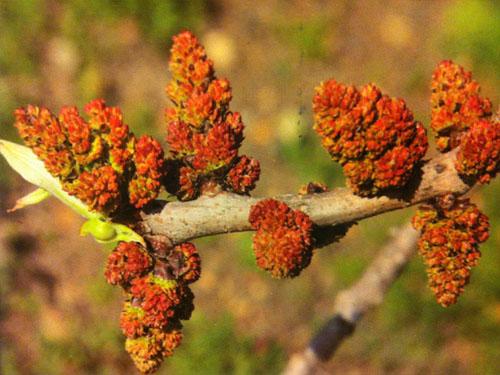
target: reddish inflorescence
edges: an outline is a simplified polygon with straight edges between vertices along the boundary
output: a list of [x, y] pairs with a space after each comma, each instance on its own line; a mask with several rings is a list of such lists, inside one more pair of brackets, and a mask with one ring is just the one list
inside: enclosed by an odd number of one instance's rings
[[124, 304], [120, 320], [120, 324], [122, 331], [127, 338], [126, 348], [138, 369], [144, 373], [154, 372], [162, 362], [164, 358], [172, 355], [174, 349], [180, 344], [182, 337], [182, 327], [181, 320], [189, 319], [194, 308], [193, 303], [194, 296], [187, 284], [195, 280], [200, 271], [199, 262], [192, 259], [196, 251], [191, 244], [183, 244], [176, 247], [177, 251], [185, 253], [186, 258], [198, 266], [196, 275], [191, 273], [190, 278], [168, 279], [155, 275], [154, 272], [138, 274], [127, 283], [120, 284], [127, 291], [128, 297]]
[[333, 159], [341, 164], [351, 187], [356, 194], [366, 196], [388, 191], [392, 189], [405, 186], [427, 149], [428, 144], [425, 130], [421, 123], [417, 122], [403, 100], [391, 98], [381, 93], [379, 89], [372, 84], [364, 86], [360, 91], [353, 86], [345, 85], [330, 79], [317, 87], [313, 102], [315, 122], [314, 129], [322, 138], [322, 143]]
[[229, 81], [215, 77], [212, 61], [207, 58], [205, 51], [194, 35], [189, 32], [183, 32], [174, 37], [169, 66], [172, 74], [172, 79], [166, 89], [167, 94], [175, 107], [166, 110], [167, 124], [167, 141], [170, 147], [170, 155], [176, 162], [172, 164], [177, 172], [177, 183], [172, 185], [170, 190], [180, 199], [185, 200], [196, 199], [204, 189], [211, 189], [215, 186], [238, 193], [246, 194], [255, 187], [255, 182], [259, 179], [260, 170], [258, 161], [245, 156], [238, 156], [238, 150], [243, 139], [243, 124], [239, 113], [230, 111], [229, 106], [232, 96]]
[[451, 196], [446, 196], [434, 201], [430, 204], [421, 207], [413, 219], [413, 226], [421, 232], [421, 237], [418, 243], [419, 251], [423, 257], [426, 264], [430, 287], [433, 291], [439, 304], [445, 307], [455, 303], [469, 281], [471, 268], [476, 265], [481, 254], [478, 248], [479, 244], [487, 240], [488, 236], [489, 225], [487, 216], [480, 212], [478, 208], [467, 199], [456, 199]]
[[140, 208], [157, 197], [164, 172], [163, 152], [158, 142], [149, 137], [141, 137], [138, 141], [123, 121], [123, 117], [119, 108], [106, 106], [104, 101], [100, 99], [91, 102], [84, 107], [89, 119], [84, 121], [75, 107], [64, 107], [57, 118], [47, 108], [30, 106], [15, 110], [15, 125], [24, 141], [44, 163], [49, 172], [60, 179], [64, 190], [78, 198], [88, 205], [90, 209], [110, 215], [116, 214], [119, 209], [129, 206]]
[[188, 285], [198, 280], [201, 273], [201, 259], [193, 243], [183, 243], [167, 249], [163, 242], [153, 241], [148, 243], [147, 249], [138, 243], [128, 242], [120, 242], [113, 252], [109, 255], [105, 271], [105, 277], [110, 284], [119, 285], [124, 289], [127, 295], [120, 318], [120, 326], [127, 339], [126, 348], [138, 369], [142, 372], [147, 373], [154, 372], [159, 366], [165, 357], [170, 356], [175, 348], [179, 345], [182, 337], [181, 331], [182, 327], [181, 320], [189, 319], [194, 308], [193, 303], [194, 296]]
[[309, 265], [312, 255], [312, 234], [313, 224], [309, 217], [301, 211], [292, 209], [282, 202], [272, 199], [267, 199], [259, 202], [251, 208], [249, 220], [253, 228], [257, 231], [253, 238], [253, 247], [258, 266], [267, 271], [275, 278], [293, 277], [298, 276], [303, 269]]
[[467, 71], [462, 67], [449, 60], [445, 60], [438, 65], [433, 73], [431, 86], [432, 90], [431, 99], [432, 110], [431, 121], [431, 126], [436, 134], [437, 140], [437, 147], [443, 153], [459, 145], [461, 134], [466, 131], [475, 123], [479, 120], [491, 116], [491, 103], [487, 98], [483, 98], [479, 95], [480, 87], [478, 83], [472, 79], [472, 73]]

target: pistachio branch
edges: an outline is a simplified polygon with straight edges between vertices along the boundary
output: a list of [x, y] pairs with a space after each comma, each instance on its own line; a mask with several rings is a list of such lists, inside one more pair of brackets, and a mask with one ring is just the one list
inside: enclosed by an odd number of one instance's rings
[[[414, 176], [405, 189], [390, 197], [386, 196], [367, 198], [356, 196], [347, 188], [337, 188], [329, 192], [309, 195], [283, 195], [276, 198], [293, 208], [305, 212], [316, 225], [338, 225], [352, 222], [387, 212], [407, 207], [447, 193], [453, 193], [459, 195], [465, 194], [471, 186], [465, 183], [456, 172], [454, 165], [456, 150], [444, 154], [440, 154], [423, 164], [421, 176]], [[215, 234], [246, 231], [252, 230], [248, 218], [250, 207], [263, 198], [254, 198], [224, 192], [213, 196], [203, 196], [196, 200], [187, 202], [173, 202], [166, 204], [160, 212], [143, 214], [143, 224], [145, 231], [155, 235], [167, 236], [174, 245], [196, 238]]]
[[333, 310], [333, 317], [318, 331], [305, 350], [292, 356], [285, 370], [283, 375], [306, 375], [318, 373], [320, 364], [329, 360], [342, 342], [352, 334], [358, 321], [372, 308], [381, 304], [385, 295], [390, 287], [396, 280], [415, 252], [418, 234], [409, 224], [393, 232], [393, 237], [380, 251], [358, 281], [348, 288], [340, 292], [335, 299]]

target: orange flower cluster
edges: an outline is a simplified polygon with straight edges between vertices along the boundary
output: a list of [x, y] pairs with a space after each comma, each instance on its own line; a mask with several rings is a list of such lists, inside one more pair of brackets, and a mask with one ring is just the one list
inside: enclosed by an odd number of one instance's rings
[[174, 36], [169, 65], [172, 79], [165, 89], [174, 106], [166, 110], [167, 126], [167, 141], [170, 147], [170, 154], [175, 161], [172, 165], [176, 171], [177, 183], [169, 190], [183, 200], [195, 199], [205, 189], [214, 187], [214, 183], [224, 189], [247, 195], [254, 187], [260, 173], [259, 162], [246, 156], [238, 156], [238, 150], [243, 139], [243, 124], [239, 113], [230, 111], [229, 106], [232, 96], [229, 81], [215, 77], [212, 61], [207, 58], [205, 51], [194, 35], [186, 31]]
[[144, 373], [154, 372], [160, 365], [165, 357], [172, 355], [174, 349], [180, 344], [182, 337], [182, 327], [181, 320], [189, 319], [194, 308], [193, 303], [194, 296], [188, 285], [200, 278], [201, 268], [201, 260], [193, 244], [189, 243], [184, 243], [169, 249], [167, 253], [159, 257], [154, 249], [149, 250], [136, 243], [129, 243], [121, 242], [109, 256], [105, 271], [105, 277], [110, 284], [119, 285], [124, 289], [127, 295], [120, 319], [120, 324], [122, 331], [126, 337], [126, 350], [131, 356], [137, 368]]
[[412, 220], [413, 226], [422, 233], [418, 243], [419, 251], [423, 257], [426, 264], [430, 287], [433, 291], [439, 304], [445, 307], [455, 303], [469, 281], [471, 268], [476, 265], [481, 254], [478, 248], [479, 244], [487, 240], [488, 236], [489, 225], [487, 216], [480, 212], [478, 208], [467, 199], [456, 199], [451, 196], [446, 196], [438, 199], [429, 205], [422, 206]]
[[480, 120], [471, 125], [468, 131], [461, 137], [460, 146], [455, 164], [456, 169], [463, 177], [476, 179], [481, 183], [489, 183], [500, 169], [500, 122], [497, 118], [490, 120]]
[[29, 105], [25, 108], [15, 110], [16, 126], [22, 139], [44, 163], [49, 172], [60, 179], [64, 190], [80, 199], [93, 210], [112, 215], [122, 208], [129, 206], [140, 208], [156, 198], [160, 189], [160, 183], [164, 173], [163, 151], [158, 142], [150, 137], [141, 137], [138, 141], [123, 121], [121, 110], [116, 107], [107, 107], [103, 99], [97, 99], [84, 106], [88, 118], [87, 122], [81, 117], [76, 107], [64, 107], [57, 117], [46, 108]]
[[312, 236], [313, 224], [309, 217], [301, 211], [292, 209], [282, 202], [272, 199], [267, 199], [259, 202], [251, 208], [249, 218], [252, 227], [257, 231], [253, 238], [253, 247], [258, 267], [268, 271], [274, 278], [297, 277], [303, 269], [309, 265], [312, 257]]
[[391, 98], [382, 94], [378, 88], [371, 83], [359, 90], [353, 86], [348, 86], [330, 79], [317, 87], [313, 101], [314, 121], [314, 129], [322, 138], [322, 143], [333, 159], [341, 164], [351, 187], [356, 194], [366, 196], [388, 191], [395, 188], [402, 187], [406, 184], [426, 151], [428, 146], [426, 132], [422, 124], [414, 120], [413, 115], [403, 100]]
[[468, 130], [474, 123], [481, 119], [491, 116], [491, 103], [488, 98], [483, 98], [479, 95], [480, 87], [478, 83], [472, 79], [472, 73], [467, 71], [462, 67], [449, 60], [445, 60], [438, 65], [433, 73], [431, 86], [432, 90], [431, 99], [432, 110], [431, 119], [431, 126], [437, 137], [437, 147], [441, 152], [445, 152], [457, 146], [460, 142], [461, 133]]

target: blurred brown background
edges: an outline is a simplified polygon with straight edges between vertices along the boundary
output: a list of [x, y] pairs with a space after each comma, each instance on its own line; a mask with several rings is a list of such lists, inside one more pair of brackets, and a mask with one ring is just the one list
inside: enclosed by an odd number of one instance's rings
[[[56, 111], [65, 104], [82, 105], [98, 96], [123, 109], [126, 121], [136, 133], [149, 133], [164, 141], [163, 108], [168, 104], [163, 89], [168, 80], [167, 65], [171, 36], [183, 29], [192, 29], [204, 43], [220, 77], [230, 78], [233, 89], [232, 109], [242, 113], [246, 126], [243, 152], [260, 159], [263, 172], [255, 195], [296, 192], [300, 185], [312, 180], [326, 182], [332, 187], [344, 184], [339, 167], [332, 163], [311, 129], [311, 101], [313, 89], [320, 81], [330, 78], [359, 85], [372, 81], [390, 95], [405, 98], [419, 120], [428, 123], [430, 116], [429, 87], [432, 70], [441, 59], [452, 58], [471, 70], [495, 105], [499, 104], [500, 62], [500, 4], [492, 0], [448, 1], [345, 0], [317, 1], [167, 0], [85, 0], [63, 1], [41, 0], [0, 0], [0, 137], [19, 141], [12, 126], [14, 109], [29, 103], [44, 105]], [[82, 220], [53, 199], [11, 215], [5, 210], [33, 188], [12, 172], [0, 159], [0, 374], [127, 374], [135, 371], [124, 349], [118, 322], [123, 292], [106, 284], [102, 275], [107, 249], [77, 234]], [[329, 317], [336, 292], [355, 280], [388, 236], [388, 229], [408, 221], [413, 208], [363, 221], [339, 243], [316, 252], [311, 266], [296, 280], [275, 281], [254, 266], [250, 233], [207, 238], [196, 241], [203, 258], [203, 278], [194, 285], [196, 309], [191, 320], [185, 323], [185, 340], [174, 356], [166, 361], [159, 374], [276, 374], [284, 367], [288, 355], [304, 346], [313, 332]], [[492, 227], [491, 239], [482, 247], [483, 257], [458, 305], [446, 309], [439, 307], [428, 289], [423, 265], [417, 255], [393, 288], [381, 308], [369, 314], [327, 367], [328, 372], [346, 374], [499, 374], [500, 322], [500, 229], [500, 184], [498, 180], [488, 186], [472, 191], [473, 200], [489, 215]]]

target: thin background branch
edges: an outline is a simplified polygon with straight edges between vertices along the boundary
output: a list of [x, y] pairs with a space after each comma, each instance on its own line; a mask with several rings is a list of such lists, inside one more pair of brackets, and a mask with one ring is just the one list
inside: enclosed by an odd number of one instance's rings
[[381, 304], [385, 295], [390, 287], [397, 279], [403, 269], [410, 260], [415, 251], [418, 234], [409, 224], [395, 232], [392, 239], [380, 251], [358, 281], [349, 288], [339, 292], [335, 300], [333, 310], [333, 316], [317, 333], [303, 352], [295, 354], [290, 360], [283, 375], [308, 375], [321, 373], [320, 364], [329, 360], [342, 342], [352, 334], [358, 321], [371, 309]]

